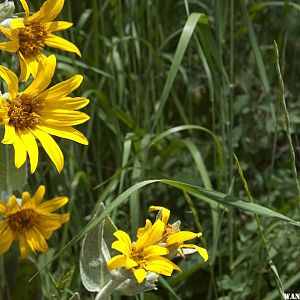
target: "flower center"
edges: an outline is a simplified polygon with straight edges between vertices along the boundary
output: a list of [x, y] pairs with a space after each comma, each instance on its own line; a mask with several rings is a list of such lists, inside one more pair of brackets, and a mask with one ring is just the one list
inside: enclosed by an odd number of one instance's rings
[[22, 232], [30, 229], [34, 226], [37, 216], [36, 212], [32, 209], [24, 209], [8, 216], [8, 220], [9, 226], [14, 232]]
[[8, 115], [10, 119], [8, 123], [12, 125], [16, 128], [22, 128], [20, 129], [27, 127], [31, 128], [39, 122], [39, 116], [37, 113], [40, 105], [38, 104], [36, 100], [26, 95], [20, 95], [22, 96], [18, 96], [14, 99], [9, 102], [9, 108]]
[[131, 253], [131, 257], [137, 264], [138, 262], [139, 267], [145, 267], [147, 261], [146, 260], [144, 257], [144, 252], [142, 251], [137, 251], [133, 250]]
[[19, 48], [20, 52], [26, 56], [36, 57], [43, 49], [45, 45], [44, 41], [47, 34], [47, 32], [44, 27], [40, 22], [35, 21], [31, 21], [29, 22], [24, 22], [25, 28], [22, 28], [19, 33], [19, 44], [20, 44]]

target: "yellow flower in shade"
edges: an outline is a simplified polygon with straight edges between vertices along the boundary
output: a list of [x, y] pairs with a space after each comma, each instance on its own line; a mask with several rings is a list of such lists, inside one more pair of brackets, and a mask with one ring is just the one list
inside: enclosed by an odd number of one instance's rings
[[0, 213], [3, 217], [3, 219], [0, 223], [0, 254], [7, 252], [14, 240], [19, 240], [19, 248], [21, 253], [21, 257], [27, 257], [30, 249], [36, 254], [39, 252], [45, 252], [49, 249], [46, 240], [49, 239], [54, 231], [61, 227], [61, 225], [69, 220], [69, 214], [56, 214], [52, 212], [65, 205], [68, 201], [68, 197], [58, 197], [48, 201], [42, 202], [45, 192], [45, 186], [40, 186], [32, 198], [28, 192], [22, 192], [22, 199], [17, 199], [13, 194], [9, 199], [7, 205], [4, 201], [0, 200]]
[[168, 259], [162, 256], [169, 253], [168, 249], [157, 244], [160, 239], [164, 230], [164, 224], [161, 220], [157, 220], [153, 225], [148, 219], [144, 228], [143, 235], [142, 233], [134, 244], [132, 242], [128, 234], [121, 230], [116, 231], [114, 234], [117, 239], [112, 245], [112, 248], [122, 253], [122, 255], [117, 255], [110, 259], [107, 263], [108, 268], [111, 270], [124, 267], [125, 268], [132, 271], [138, 283], [142, 283], [146, 277], [148, 272], [152, 272], [168, 276], [171, 276], [173, 270], [180, 270], [180, 268]]
[[7, 93], [0, 95], [0, 124], [5, 125], [5, 133], [2, 144], [12, 144], [15, 151], [15, 165], [18, 168], [24, 164], [28, 153], [31, 167], [31, 173], [35, 171], [38, 161], [38, 147], [36, 139], [40, 141], [40, 143], [47, 153], [59, 172], [62, 170], [64, 163], [64, 157], [59, 147], [51, 135], [52, 135], [72, 140], [85, 145], [89, 143], [82, 133], [71, 126], [83, 123], [89, 119], [89, 116], [77, 110], [87, 105], [90, 100], [80, 97], [68, 97], [67, 95], [79, 87], [82, 81], [83, 77], [78, 74], [67, 80], [57, 84], [50, 88], [46, 89], [50, 83], [54, 73], [56, 64], [56, 59], [53, 54], [39, 64], [37, 75], [30, 85], [23, 92], [18, 92], [18, 80], [16, 75], [6, 67], [0, 65], [0, 76], [6, 82], [8, 89]]
[[[180, 221], [178, 221], [173, 224], [169, 224], [168, 222], [170, 215], [170, 210], [160, 206], [150, 206], [148, 210], [149, 212], [158, 211], [157, 219], [162, 221], [164, 224], [164, 231], [161, 238], [160, 243], [165, 244], [170, 251], [171, 257], [173, 252], [177, 252], [183, 256], [184, 256], [184, 252], [181, 251], [188, 248], [195, 249], [206, 262], [208, 259], [208, 253], [206, 249], [193, 244], [184, 244], [185, 241], [193, 239], [197, 237], [202, 237], [202, 232], [196, 233], [188, 231], [181, 231], [179, 227], [180, 225]], [[142, 233], [143, 229], [141, 228], [138, 234]]]
[[20, 0], [25, 12], [24, 18], [14, 18], [10, 24], [10, 30], [0, 25], [0, 30], [10, 41], [0, 42], [0, 49], [6, 51], [16, 53], [18, 57], [21, 70], [20, 77], [20, 81], [26, 81], [31, 73], [35, 78], [38, 68], [38, 63], [44, 60], [46, 56], [43, 53], [44, 47], [47, 46], [76, 53], [80, 56], [81, 55], [79, 49], [72, 43], [61, 37], [54, 35], [53, 32], [64, 30], [72, 26], [72, 23], [63, 21], [52, 21], [58, 16], [62, 9], [64, 4], [64, 0], [46, 0], [38, 12], [30, 15], [28, 6], [25, 0]]

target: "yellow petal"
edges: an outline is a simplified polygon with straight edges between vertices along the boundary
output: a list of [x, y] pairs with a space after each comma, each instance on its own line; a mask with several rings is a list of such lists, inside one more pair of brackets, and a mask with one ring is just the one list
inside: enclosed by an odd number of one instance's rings
[[138, 269], [133, 269], [133, 271], [134, 275], [140, 285], [143, 282], [147, 275], [147, 273], [144, 269], [140, 268], [136, 268]]
[[11, 40], [13, 40], [17, 42], [19, 46], [19, 42], [18, 37], [19, 31], [17, 30], [12, 30], [0, 25], [0, 30], [5, 36]]
[[32, 202], [37, 206], [43, 199], [45, 194], [45, 187], [44, 185], [40, 185], [35, 193], [32, 198]]
[[80, 51], [77, 47], [77, 46], [67, 40], [63, 38], [52, 34], [48, 34], [45, 38], [44, 42], [47, 46], [60, 49], [63, 50], [75, 53], [80, 57], [81, 57], [81, 55]]
[[171, 245], [172, 244], [177, 243], [181, 243], [187, 240], [193, 239], [202, 235], [201, 233], [195, 233], [188, 231], [180, 231], [170, 235], [167, 240], [167, 244]]
[[42, 21], [43, 23], [51, 21], [55, 19], [60, 13], [62, 9], [64, 4], [64, 0], [46, 0], [38, 12], [37, 12], [28, 18], [28, 21]]
[[8, 87], [8, 91], [11, 95], [12, 98], [15, 98], [18, 92], [18, 79], [16, 75], [11, 71], [7, 68], [3, 66], [0, 66], [0, 76], [6, 83]]
[[200, 255], [204, 260], [206, 262], [208, 259], [208, 253], [206, 249], [193, 244], [183, 244], [178, 247], [180, 248], [192, 248], [197, 250]]
[[32, 74], [33, 77], [36, 77], [38, 71], [39, 63], [38, 58], [40, 57], [25, 57], [24, 55], [25, 61], [26, 59], [27, 64], [30, 74]]
[[51, 200], [50, 200], [40, 203], [36, 209], [37, 212], [47, 214], [45, 213], [50, 213], [62, 207], [68, 202], [68, 199], [69, 198], [61, 196], [63, 197], [58, 197]]
[[38, 125], [37, 128], [42, 130], [52, 135], [57, 136], [63, 138], [69, 139], [82, 144], [84, 145], [88, 145], [88, 141], [87, 140], [83, 134], [77, 130], [71, 127], [66, 127], [68, 126], [62, 127], [50, 125], [45, 126], [41, 125]]
[[[7, 226], [5, 230], [2, 229], [0, 235], [0, 254], [2, 254], [8, 251], [11, 246], [12, 243], [14, 239], [12, 231], [11, 231]], [[7, 223], [5, 220], [2, 224]]]
[[71, 27], [73, 24], [73, 23], [62, 21], [55, 21], [53, 22], [49, 22], [45, 24], [44, 23], [44, 28], [48, 33], [57, 31], [64, 30]]
[[17, 238], [19, 241], [19, 247], [21, 255], [21, 258], [26, 258], [28, 256], [29, 252], [30, 249], [28, 244], [25, 238], [25, 235], [21, 234], [20, 233], [17, 237]]
[[45, 108], [48, 109], [60, 109], [73, 110], [77, 110], [82, 108], [86, 106], [89, 102], [90, 101], [86, 98], [82, 97], [63, 97], [54, 102], [53, 100], [48, 101], [47, 99], [43, 101], [46, 105]]
[[29, 14], [29, 8], [27, 3], [26, 0], [20, 0], [21, 3], [25, 12], [25, 19], [28, 18]]
[[117, 255], [113, 257], [107, 262], [107, 266], [109, 270], [112, 270], [126, 266], [125, 265], [126, 257], [123, 255]]
[[157, 220], [153, 225], [149, 235], [146, 242], [144, 243], [144, 247], [149, 245], [153, 245], [157, 244], [162, 237], [163, 232], [164, 232], [165, 225], [161, 220]]
[[20, 67], [20, 73], [19, 78], [21, 82], [26, 82], [28, 79], [30, 75], [30, 70], [28, 65], [22, 53], [19, 50], [18, 55]]
[[131, 245], [132, 243], [130, 238], [128, 234], [125, 232], [121, 230], [116, 230], [118, 231], [115, 231], [113, 235], [120, 241], [126, 244], [128, 248], [132, 249], [131, 248]]
[[152, 257], [164, 255], [166, 255], [170, 252], [169, 251], [167, 248], [157, 245], [151, 245], [147, 247], [146, 247], [143, 252], [144, 253], [144, 257], [146, 260]]
[[48, 246], [42, 234], [34, 227], [32, 229], [25, 231], [25, 237], [28, 244], [32, 251], [36, 254], [39, 252], [47, 252], [48, 250]]
[[44, 237], [45, 239], [49, 239], [54, 231], [58, 229], [62, 226], [62, 224], [68, 221], [70, 217], [70, 213], [64, 214], [56, 214], [50, 213], [52, 214], [40, 214], [36, 223], [36, 225], [40, 232]]
[[44, 126], [54, 126], [58, 127], [59, 126], [68, 127], [84, 123], [85, 122], [91, 118], [87, 115], [83, 113], [82, 113], [79, 118], [75, 118], [72, 120], [64, 120], [64, 118], [63, 117], [59, 118], [49, 118], [49, 115], [42, 115], [44, 124]]
[[[23, 20], [19, 18], [16, 18], [12, 20], [10, 24], [10, 28], [13, 29], [18, 29], [25, 28], [24, 22]], [[16, 37], [18, 35], [13, 32], [13, 33]]]
[[26, 191], [22, 193], [22, 209], [25, 203], [26, 206], [26, 204], [31, 202], [31, 198], [29, 192]]
[[178, 266], [168, 259], [163, 257], [158, 257], [160, 258], [155, 258], [147, 260], [147, 264], [145, 268], [149, 271], [156, 272], [154, 273], [161, 274], [167, 276], [171, 276], [174, 269], [175, 270], [181, 271], [181, 270]]
[[114, 241], [111, 246], [113, 250], [114, 249], [118, 251], [127, 256], [130, 256], [131, 254], [131, 247], [128, 247], [128, 245], [122, 241], [121, 241], [117, 240], [119, 241]]
[[125, 263], [125, 267], [126, 269], [130, 269], [134, 267], [138, 266], [138, 263], [129, 257], [127, 255]]
[[2, 200], [0, 200], [0, 212], [2, 215], [6, 213], [7, 209], [6, 203]]
[[150, 206], [148, 209], [149, 212], [157, 211], [161, 211], [161, 218], [164, 223], [167, 224], [170, 216], [170, 210], [165, 208], [161, 206]]
[[0, 50], [2, 50], [13, 53], [17, 52], [17, 51], [19, 47], [19, 42], [16, 40], [12, 40], [14, 41], [8, 41], [0, 42]]
[[20, 137], [23, 142], [26, 149], [29, 155], [30, 160], [31, 172], [32, 173], [34, 173], [36, 169], [38, 162], [38, 147], [35, 138], [31, 132], [26, 128], [25, 128], [17, 130]]
[[40, 142], [42, 146], [45, 150], [48, 155], [53, 162], [57, 169], [60, 174], [64, 164], [64, 158], [62, 153], [59, 147], [52, 137], [49, 134], [37, 129], [33, 129], [35, 130], [31, 130], [34, 135]]
[[45, 102], [52, 101], [56, 101], [59, 99], [64, 97], [72, 92], [79, 87], [83, 79], [83, 76], [79, 75], [75, 75], [69, 79], [57, 84], [50, 88], [46, 90], [36, 97], [38, 99], [45, 100]]
[[84, 123], [85, 122], [91, 118], [86, 114], [82, 112], [78, 111], [72, 111], [60, 109], [50, 110], [46, 110], [44, 109], [39, 111], [41, 118], [45, 124], [51, 124], [49, 125], [59, 126], [60, 123], [62, 127], [63, 126], [72, 126]]
[[9, 197], [8, 203], [7, 207], [8, 205], [9, 212], [10, 214], [20, 210], [20, 207], [18, 203], [15, 195], [13, 195]]
[[15, 159], [15, 164], [16, 168], [19, 168], [25, 163], [27, 155], [27, 152], [23, 142], [19, 136], [17, 135], [16, 135], [14, 140], [13, 145], [15, 152], [15, 156], [14, 161]]
[[15, 129], [13, 126], [6, 124], [5, 125], [5, 134], [3, 140], [1, 142], [4, 144], [12, 144], [14, 141], [16, 136]]
[[[146, 243], [148, 241], [150, 233], [151, 233], [152, 229], [152, 225], [151, 221], [147, 219], [146, 222], [146, 226], [145, 224], [144, 230], [141, 235], [138, 236], [138, 240], [136, 242], [134, 248], [138, 251], [147, 246]], [[140, 232], [141, 234], [141, 231]]]
[[32, 82], [22, 93], [22, 94], [26, 94], [32, 96], [30, 97], [34, 97], [45, 90], [49, 85], [54, 74], [55, 69], [56, 65], [56, 59], [55, 55], [50, 55], [49, 57], [45, 57], [45, 59], [41, 59], [39, 63], [37, 73], [35, 78]]

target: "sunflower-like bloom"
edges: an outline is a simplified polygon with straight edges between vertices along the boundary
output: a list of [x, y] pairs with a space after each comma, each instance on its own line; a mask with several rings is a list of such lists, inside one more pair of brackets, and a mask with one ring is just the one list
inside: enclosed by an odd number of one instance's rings
[[68, 201], [68, 197], [58, 197], [48, 201], [42, 202], [45, 192], [45, 186], [40, 186], [32, 198], [28, 192], [22, 192], [22, 199], [17, 199], [13, 194], [9, 199], [7, 205], [4, 201], [0, 200], [0, 213], [3, 217], [3, 219], [0, 223], [0, 254], [7, 252], [14, 240], [19, 240], [19, 247], [22, 258], [27, 257], [30, 249], [36, 254], [39, 252], [45, 252], [49, 249], [46, 240], [49, 239], [54, 231], [61, 227], [61, 225], [69, 220], [69, 214], [56, 214], [52, 212], [65, 205]]
[[18, 57], [21, 70], [20, 77], [20, 81], [26, 81], [31, 73], [35, 78], [38, 68], [38, 63], [47, 57], [43, 54], [44, 47], [47, 46], [73, 52], [80, 56], [81, 55], [79, 49], [72, 43], [61, 37], [54, 35], [53, 32], [64, 30], [72, 26], [72, 23], [63, 21], [52, 21], [58, 16], [62, 9], [64, 4], [64, 0], [46, 0], [39, 11], [30, 16], [30, 13], [26, 0], [20, 0], [25, 12], [24, 19], [14, 18], [10, 24], [10, 29], [0, 26], [0, 31], [10, 40], [0, 43], [0, 49], [6, 51], [16, 53]]
[[23, 92], [18, 92], [18, 78], [14, 73], [4, 66], [0, 66], [0, 75], [6, 83], [8, 88], [8, 92], [0, 96], [0, 124], [5, 125], [5, 135], [2, 144], [12, 144], [15, 151], [15, 164], [17, 169], [25, 163], [28, 154], [30, 159], [31, 173], [35, 171], [38, 161], [38, 148], [36, 138], [40, 143], [47, 153], [59, 172], [62, 170], [64, 163], [64, 157], [59, 147], [51, 135], [52, 135], [72, 140], [85, 145], [89, 143], [82, 133], [71, 126], [83, 123], [89, 119], [89, 116], [77, 110], [87, 105], [89, 101], [88, 99], [79, 97], [74, 98], [66, 96], [71, 92], [78, 88], [82, 81], [83, 77], [78, 74], [67, 80], [57, 84], [50, 88], [46, 89], [50, 83], [54, 73], [56, 64], [56, 59], [53, 54], [44, 60], [39, 66], [37, 75], [30, 85]]
[[138, 283], [142, 283], [146, 277], [148, 272], [152, 272], [168, 276], [171, 276], [173, 270], [180, 270], [180, 268], [168, 259], [162, 256], [168, 254], [169, 252], [167, 248], [157, 245], [158, 241], [161, 239], [164, 229], [164, 224], [161, 220], [157, 220], [152, 226], [151, 220], [147, 220], [143, 232], [135, 243], [132, 242], [128, 234], [121, 230], [116, 231], [114, 234], [117, 239], [112, 245], [112, 248], [122, 253], [122, 255], [117, 255], [110, 259], [107, 263], [108, 268], [111, 270], [124, 267], [125, 268], [132, 271]]
[[[159, 242], [161, 244], [166, 244], [166, 247], [169, 249], [171, 258], [173, 253], [177, 253], [184, 256], [184, 252], [181, 251], [188, 248], [195, 249], [206, 262], [208, 259], [208, 253], [206, 249], [193, 244], [184, 244], [185, 241], [193, 239], [197, 237], [202, 237], [202, 232], [196, 233], [189, 231], [180, 231], [180, 220], [172, 224], [168, 223], [170, 215], [170, 210], [160, 206], [150, 206], [148, 210], [149, 212], [158, 211], [157, 219], [162, 221], [164, 224], [164, 231], [161, 238]], [[143, 232], [144, 228], [140, 228], [138, 232], [139, 236]]]

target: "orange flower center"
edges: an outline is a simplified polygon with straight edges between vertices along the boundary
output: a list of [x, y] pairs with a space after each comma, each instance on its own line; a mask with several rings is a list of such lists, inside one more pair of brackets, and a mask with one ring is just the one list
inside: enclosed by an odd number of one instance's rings
[[25, 28], [20, 29], [19, 38], [19, 45], [20, 43], [19, 49], [22, 54], [26, 56], [35, 57], [42, 52], [43, 49], [45, 45], [44, 41], [47, 34], [47, 32], [44, 27], [40, 22], [35, 21], [25, 22], [27, 21], [24, 22]]
[[37, 113], [40, 105], [38, 104], [36, 100], [26, 95], [20, 95], [22, 96], [18, 96], [14, 99], [9, 102], [9, 108], [8, 115], [10, 119], [8, 123], [12, 125], [16, 128], [20, 128], [21, 129], [27, 127], [27, 128], [31, 128], [38, 123], [39, 123], [39, 116]]
[[8, 216], [8, 220], [9, 226], [14, 232], [22, 232], [30, 229], [34, 226], [37, 216], [36, 212], [32, 209], [24, 209]]

